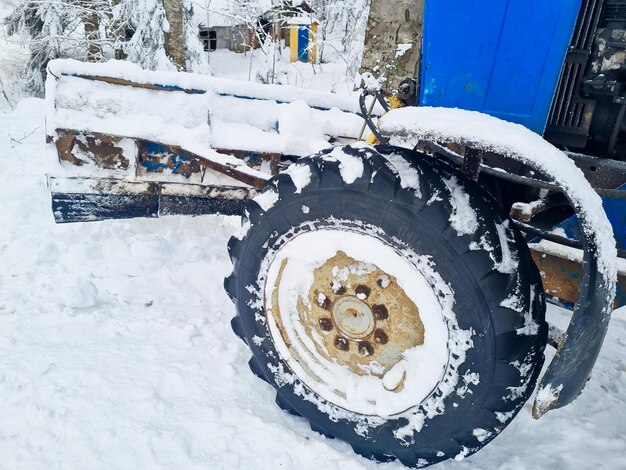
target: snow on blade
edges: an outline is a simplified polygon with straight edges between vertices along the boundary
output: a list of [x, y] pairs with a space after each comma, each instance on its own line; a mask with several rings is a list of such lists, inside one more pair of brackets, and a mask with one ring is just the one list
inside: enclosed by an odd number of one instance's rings
[[271, 85], [214, 77], [205, 75], [181, 72], [156, 72], [145, 70], [134, 64], [126, 61], [112, 60], [102, 63], [91, 63], [81, 62], [71, 59], [56, 59], [49, 63], [48, 70], [56, 76], [65, 75], [110, 77], [144, 84], [165, 84], [188, 90], [211, 91], [217, 93], [235, 96], [252, 97], [269, 101], [290, 102], [304, 100], [311, 106], [330, 109], [335, 108], [353, 113], [359, 113], [358, 92], [354, 92], [351, 96], [346, 97], [331, 93], [294, 87], [286, 85]]
[[328, 142], [322, 127], [315, 119], [314, 111], [305, 102], [300, 100], [290, 104], [282, 105], [279, 110], [278, 127], [282, 143], [281, 153], [287, 155], [305, 156], [333, 146]]

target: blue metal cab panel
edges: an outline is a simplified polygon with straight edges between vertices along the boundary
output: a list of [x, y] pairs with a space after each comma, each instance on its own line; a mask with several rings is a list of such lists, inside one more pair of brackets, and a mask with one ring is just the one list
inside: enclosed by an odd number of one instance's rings
[[505, 120], [522, 124], [537, 133], [543, 134], [559, 77], [581, 4], [581, 0], [425, 0], [423, 51], [421, 74], [420, 105], [453, 107], [483, 112]]

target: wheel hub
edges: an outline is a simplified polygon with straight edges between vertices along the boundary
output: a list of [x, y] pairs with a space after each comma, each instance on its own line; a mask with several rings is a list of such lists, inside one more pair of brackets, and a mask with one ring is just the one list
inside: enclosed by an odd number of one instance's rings
[[367, 304], [356, 297], [349, 296], [345, 296], [338, 299], [333, 305], [331, 315], [332, 321], [342, 335], [354, 340], [365, 338], [373, 332], [375, 324], [374, 314], [371, 309]]
[[[357, 375], [374, 375], [380, 378], [402, 359], [403, 352], [424, 343], [424, 329], [418, 309], [397, 283], [395, 278], [380, 270], [377, 266], [354, 259], [341, 250], [314, 271], [314, 279], [307, 298], [299, 298], [297, 304], [300, 320], [307, 334], [313, 341], [318, 352], [329, 360], [348, 367]], [[392, 386], [401, 390], [401, 382]]]

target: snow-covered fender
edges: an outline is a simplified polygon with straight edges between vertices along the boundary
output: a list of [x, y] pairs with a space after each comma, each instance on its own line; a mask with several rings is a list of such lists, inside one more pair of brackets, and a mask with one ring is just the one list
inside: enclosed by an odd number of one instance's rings
[[511, 123], [477, 112], [446, 108], [411, 107], [392, 110], [381, 119], [379, 125], [380, 131], [391, 145], [412, 149], [419, 141], [458, 144], [479, 150], [492, 152], [523, 163], [562, 189], [575, 211], [580, 225], [584, 249], [582, 281], [570, 324], [558, 347], [557, 352], [540, 381], [533, 409], [533, 416], [538, 419], [549, 410], [562, 407], [572, 402], [580, 394], [589, 378], [606, 334], [613, 305], [617, 272], [617, 255], [612, 228], [602, 206], [602, 202], [582, 173], [565, 154], [538, 135], [520, 125]]

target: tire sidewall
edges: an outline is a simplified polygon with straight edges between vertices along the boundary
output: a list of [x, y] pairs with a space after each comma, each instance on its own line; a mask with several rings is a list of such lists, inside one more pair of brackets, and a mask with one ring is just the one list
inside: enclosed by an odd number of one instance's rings
[[[377, 455], [393, 455], [410, 447], [422, 455], [431, 455], [429, 462], [454, 457], [461, 441], [469, 454], [486, 444], [497, 432], [482, 440], [473, 435], [475, 429], [504, 427], [491, 410], [485, 411], [486, 402], [499, 386], [502, 397], [506, 396], [507, 387], [497, 384], [494, 375], [497, 358], [503, 355], [498, 346], [495, 316], [502, 313], [498, 308], [509, 292], [510, 287], [492, 291], [485, 289], [481, 282], [485, 259], [469, 248], [470, 243], [483, 235], [482, 227], [470, 237], [457, 235], [449, 226], [450, 203], [444, 197], [425, 204], [426, 194], [419, 198], [407, 188], [400, 188], [398, 180], [384, 158], [374, 152], [361, 156], [368, 163], [362, 176], [349, 185], [336, 176], [341, 174], [340, 163], [317, 157], [302, 161], [312, 169], [313, 181], [299, 192], [293, 190], [282, 174], [270, 182], [269, 188], [287, 187], [293, 193], [287, 198], [283, 198], [254, 221], [253, 228], [246, 238], [244, 251], [237, 261], [238, 289], [237, 307], [247, 338], [258, 338], [248, 343], [265, 376], [289, 405], [324, 432], [355, 445], [369, 448]], [[359, 224], [380, 229], [374, 237], [398, 251], [409, 249], [417, 255], [430, 255], [436, 271], [454, 292], [454, 310], [459, 329], [471, 332], [471, 346], [465, 353], [465, 359], [456, 371], [457, 382], [451, 385], [454, 390], [441, 401], [442, 410], [424, 410], [419, 404], [401, 417], [370, 418], [343, 410], [317, 396], [295, 376], [276, 348], [266, 323], [262, 293], [264, 286], [258, 285], [265, 268], [285, 241], [280, 239], [294, 227], [303, 227], [302, 233], [328, 228], [355, 231]], [[407, 424], [412, 413], [426, 416], [422, 428], [408, 439], [398, 439], [393, 433]], [[480, 213], [481, 217], [506, 219], [497, 211], [490, 214]], [[434, 171], [442, 178], [442, 173], [452, 174], [454, 170], [444, 167]], [[417, 172], [428, 173], [433, 171], [432, 166], [425, 168], [417, 163]], [[499, 283], [507, 287], [512, 281], [503, 275]], [[522, 406], [518, 403], [510, 403], [515, 413]]]

